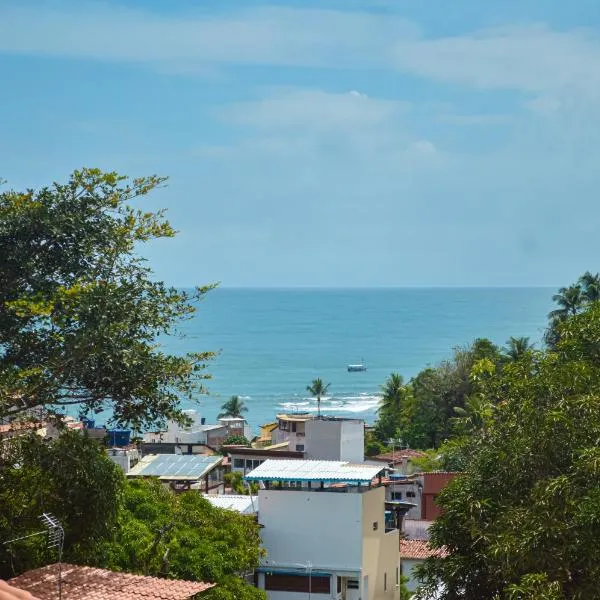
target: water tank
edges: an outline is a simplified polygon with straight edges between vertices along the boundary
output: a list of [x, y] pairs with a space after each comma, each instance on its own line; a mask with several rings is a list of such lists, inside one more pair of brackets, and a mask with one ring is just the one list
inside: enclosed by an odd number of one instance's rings
[[201, 417], [201, 425], [205, 425], [206, 421], [206, 418], [205, 417]]
[[108, 440], [109, 446], [123, 447], [130, 445], [131, 434], [131, 430], [125, 430], [113, 429], [108, 431]]
[[83, 424], [85, 429], [91, 429], [95, 428], [95, 420], [88, 418], [82, 418], [81, 421]]

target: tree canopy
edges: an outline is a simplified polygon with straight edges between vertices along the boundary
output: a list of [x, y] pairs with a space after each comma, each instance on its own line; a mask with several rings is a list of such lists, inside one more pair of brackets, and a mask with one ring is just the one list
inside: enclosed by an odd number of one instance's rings
[[438, 496], [444, 512], [431, 529], [431, 544], [448, 549], [448, 557], [429, 560], [423, 570], [426, 583], [421, 598], [490, 600], [543, 599], [579, 600], [597, 598], [600, 573], [600, 551], [597, 541], [600, 531], [600, 355], [600, 303], [589, 304], [583, 312], [566, 317], [559, 326], [559, 341], [554, 349], [527, 353], [500, 369], [492, 365], [477, 364], [472, 373], [477, 382], [478, 405], [462, 433], [464, 471]]
[[244, 402], [243, 402], [238, 395], [234, 395], [227, 401], [222, 405], [221, 410], [217, 418], [232, 417], [241, 417], [243, 413], [247, 412], [248, 409]]
[[330, 386], [330, 383], [325, 384], [321, 378], [316, 378], [308, 385], [306, 389], [312, 396], [316, 397], [317, 401], [317, 413], [319, 417], [321, 413], [321, 401], [322, 397], [326, 395]]
[[[65, 558], [71, 560], [85, 560], [94, 553], [97, 544], [111, 535], [118, 518], [122, 490], [125, 484], [121, 470], [107, 458], [100, 445], [77, 432], [67, 430], [55, 441], [46, 441], [34, 432], [2, 441], [0, 456], [0, 540], [4, 541], [33, 533], [42, 529], [39, 517], [42, 512], [53, 513], [65, 528]], [[34, 537], [6, 546], [0, 545], [0, 579], [6, 579], [25, 570], [55, 561], [56, 557], [47, 550], [45, 537]]]
[[113, 173], [104, 173], [97, 169], [76, 170], [66, 183], [57, 183], [39, 190], [7, 191], [0, 194], [0, 340], [0, 418], [13, 418], [41, 406], [51, 413], [67, 405], [79, 405], [83, 412], [110, 408], [116, 423], [144, 426], [170, 418], [183, 419], [179, 406], [181, 398], [193, 399], [202, 388], [206, 362], [213, 354], [207, 351], [180, 356], [166, 354], [157, 343], [159, 336], [176, 333], [178, 323], [194, 314], [195, 304], [211, 286], [199, 288], [192, 292], [181, 291], [151, 279], [152, 272], [137, 252], [141, 243], [175, 234], [162, 212], [145, 212], [132, 206], [166, 180], [155, 175], [131, 180]]

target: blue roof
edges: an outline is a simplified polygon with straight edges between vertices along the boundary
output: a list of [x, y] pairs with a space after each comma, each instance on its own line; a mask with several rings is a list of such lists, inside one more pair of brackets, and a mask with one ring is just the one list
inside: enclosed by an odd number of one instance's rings
[[162, 479], [185, 480], [196, 480], [201, 478], [222, 462], [223, 456], [197, 455], [181, 455], [161, 454], [159, 455], [150, 455], [143, 458], [128, 474], [130, 476], [155, 476]]

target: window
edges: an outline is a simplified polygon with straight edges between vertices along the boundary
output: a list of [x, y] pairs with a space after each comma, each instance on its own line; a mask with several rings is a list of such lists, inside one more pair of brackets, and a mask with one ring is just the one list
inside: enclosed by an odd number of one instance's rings
[[402, 496], [402, 492], [392, 492], [392, 499], [393, 501], [397, 501], [402, 500], [403, 494]]
[[304, 450], [304, 445], [302, 444], [296, 444], [296, 451], [301, 452], [305, 451]]
[[407, 491], [406, 496], [408, 498], [415, 498], [415, 496], [416, 496], [414, 491]]
[[297, 428], [297, 424], [296, 422], [292, 422], [291, 425], [291, 430], [292, 432], [296, 432]]
[[239, 469], [243, 469], [244, 467], [244, 459], [235, 458], [233, 462], [233, 464], [234, 468]]
[[399, 569], [397, 566], [396, 571], [396, 586], [399, 586], [400, 584]]
[[387, 573], [384, 573], [384, 591], [387, 591]]
[[347, 589], [359, 589], [359, 581], [356, 579], [348, 579], [347, 584]]
[[270, 591], [279, 591], [308, 593], [309, 592], [317, 594], [330, 594], [330, 577], [321, 575], [317, 576], [305, 575], [265, 574], [265, 590]]
[[377, 522], [373, 522], [373, 526], [372, 526], [374, 531], [378, 530], [378, 522], [376, 521]]

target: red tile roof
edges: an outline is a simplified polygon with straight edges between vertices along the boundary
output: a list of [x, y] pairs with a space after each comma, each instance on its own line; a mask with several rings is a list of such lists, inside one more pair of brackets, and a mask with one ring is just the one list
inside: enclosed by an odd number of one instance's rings
[[423, 452], [418, 450], [410, 449], [399, 449], [392, 452], [384, 453], [370, 458], [370, 460], [384, 461], [388, 463], [396, 464], [402, 462], [403, 459], [407, 458], [409, 459], [422, 457], [427, 455]]
[[447, 551], [444, 549], [435, 549], [430, 547], [427, 540], [414, 540], [400, 539], [400, 559], [424, 559], [435, 556], [443, 557], [447, 556]]
[[[147, 600], [187, 600], [214, 586], [214, 584], [179, 580], [172, 580], [122, 573], [118, 573], [103, 569], [62, 564], [62, 600], [130, 600], [134, 599]], [[40, 600], [56, 600], [58, 596], [57, 586], [58, 574], [58, 565], [56, 564], [26, 572], [10, 580], [9, 583], [15, 587], [28, 591]]]

